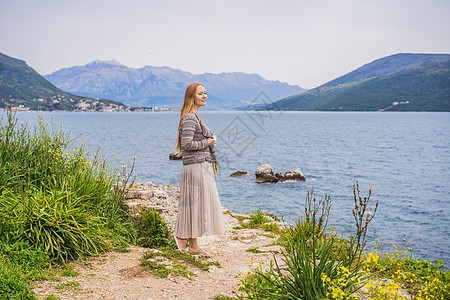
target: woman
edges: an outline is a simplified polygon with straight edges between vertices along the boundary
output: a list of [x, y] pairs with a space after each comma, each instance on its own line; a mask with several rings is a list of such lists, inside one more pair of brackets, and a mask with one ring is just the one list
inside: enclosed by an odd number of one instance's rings
[[[197, 115], [199, 108], [206, 104], [207, 96], [205, 89], [201, 83], [192, 83], [187, 87], [181, 109], [178, 136], [175, 152], [182, 154], [183, 166], [181, 177], [179, 205], [175, 234], [175, 240], [180, 251], [200, 253], [207, 256], [212, 256], [203, 249], [199, 247], [197, 238], [204, 235], [220, 234], [224, 232], [223, 213], [214, 177], [214, 163], [217, 168], [217, 161], [214, 146], [217, 142], [217, 138]], [[189, 249], [185, 247], [189, 238]]]

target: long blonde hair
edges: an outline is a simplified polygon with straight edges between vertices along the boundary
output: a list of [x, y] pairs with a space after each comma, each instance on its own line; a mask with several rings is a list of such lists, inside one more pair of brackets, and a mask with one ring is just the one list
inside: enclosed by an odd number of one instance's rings
[[194, 82], [196, 83], [192, 83], [187, 87], [185, 92], [183, 104], [180, 113], [180, 117], [178, 129], [178, 137], [176, 142], [176, 146], [173, 152], [178, 155], [181, 156], [181, 131], [180, 133], [181, 122], [184, 116], [190, 112], [191, 112], [194, 107], [194, 97], [198, 86], [204, 86], [200, 83]]

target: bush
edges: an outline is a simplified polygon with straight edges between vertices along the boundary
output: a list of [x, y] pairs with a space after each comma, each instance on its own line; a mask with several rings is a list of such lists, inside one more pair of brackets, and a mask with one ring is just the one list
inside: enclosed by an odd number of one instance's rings
[[253, 211], [249, 216], [251, 221], [250, 220], [250, 225], [255, 226], [261, 225], [272, 221], [266, 216], [258, 209], [257, 211]]
[[165, 246], [169, 244], [168, 235], [168, 229], [166, 225], [157, 212], [153, 210], [147, 210], [142, 213], [141, 218], [135, 220], [135, 226], [137, 238], [137, 242], [140, 246], [147, 247], [156, 247]]
[[125, 183], [113, 185], [118, 180], [130, 178], [126, 176], [115, 178], [115, 171], [110, 168], [98, 152], [91, 157], [82, 144], [78, 144], [65, 133], [62, 128], [56, 130], [46, 125], [41, 119], [36, 126], [19, 125], [14, 113], [9, 112], [0, 127], [0, 175], [0, 220], [0, 241], [10, 244], [20, 241], [27, 241], [31, 247], [48, 252], [52, 258], [60, 260], [95, 254], [110, 249], [112, 244], [121, 244], [125, 240], [133, 240], [134, 234], [127, 212], [123, 210], [122, 199], [125, 189]]
[[94, 255], [107, 250], [111, 248], [109, 240], [114, 236], [106, 226], [105, 218], [95, 215], [83, 205], [84, 202], [82, 197], [77, 197], [75, 193], [66, 191], [57, 193], [49, 192], [45, 193], [38, 191], [33, 192], [27, 192], [25, 197], [14, 195], [8, 197], [4, 197], [0, 201], [8, 203], [10, 207], [14, 207], [10, 215], [19, 225], [16, 232], [19, 241], [27, 241], [36, 248], [44, 250], [51, 256], [58, 260], [63, 261], [69, 258], [75, 259], [81, 256]]

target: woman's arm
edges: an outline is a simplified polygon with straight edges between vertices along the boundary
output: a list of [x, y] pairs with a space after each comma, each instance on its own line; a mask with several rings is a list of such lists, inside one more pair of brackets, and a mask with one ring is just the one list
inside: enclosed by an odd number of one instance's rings
[[185, 116], [182, 121], [181, 124], [181, 148], [186, 151], [195, 151], [204, 149], [208, 147], [209, 145], [208, 139], [204, 139], [200, 141], [195, 141], [193, 140], [195, 129], [197, 122], [195, 119], [188, 116]]

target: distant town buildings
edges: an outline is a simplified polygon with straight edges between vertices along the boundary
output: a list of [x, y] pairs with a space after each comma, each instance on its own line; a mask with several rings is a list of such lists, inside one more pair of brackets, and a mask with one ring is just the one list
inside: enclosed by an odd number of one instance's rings
[[399, 101], [395, 102], [392, 102], [392, 105], [389, 106], [385, 108], [377, 110], [380, 111], [384, 111], [388, 110], [393, 107], [399, 105], [409, 104], [411, 102], [407, 101]]
[[404, 101], [402, 102], [393, 102], [392, 105], [395, 106], [401, 104], [409, 104], [409, 101]]
[[[31, 108], [21, 104], [19, 105], [15, 104], [13, 98], [10, 105], [13, 110], [18, 111], [44, 110], [59, 111], [97, 112], [144, 112], [175, 111], [179, 110], [175, 108], [165, 107], [133, 107], [101, 100], [88, 99], [76, 100], [59, 95], [55, 95], [49, 99], [38, 98], [31, 100], [35, 103]], [[0, 108], [0, 111], [5, 111], [7, 108]], [[35, 105], [37, 101], [39, 105]]]

